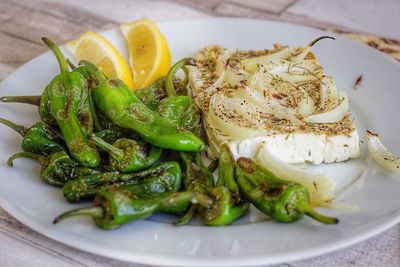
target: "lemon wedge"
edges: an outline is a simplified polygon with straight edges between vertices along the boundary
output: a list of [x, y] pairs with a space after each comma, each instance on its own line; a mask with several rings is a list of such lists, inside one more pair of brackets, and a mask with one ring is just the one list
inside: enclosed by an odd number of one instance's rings
[[169, 46], [165, 38], [157, 26], [153, 21], [145, 18], [131, 23], [125, 23], [120, 26], [120, 30], [127, 41], [129, 54], [129, 61], [134, 80], [134, 89], [144, 87], [150, 85], [158, 78], [167, 74], [171, 63], [171, 58]]
[[100, 35], [94, 32], [86, 32], [76, 39], [67, 43], [64, 47], [73, 55], [74, 55], [77, 61], [83, 60], [87, 60], [96, 65], [108, 78], [117, 78], [123, 81], [128, 87], [133, 88], [133, 78], [129, 66], [115, 47], [106, 39]]

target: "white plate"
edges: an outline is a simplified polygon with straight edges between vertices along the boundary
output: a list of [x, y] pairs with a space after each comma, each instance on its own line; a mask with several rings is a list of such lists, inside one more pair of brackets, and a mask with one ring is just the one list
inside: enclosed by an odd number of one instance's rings
[[[35, 230], [51, 238], [76, 248], [100, 255], [132, 262], [160, 265], [199, 265], [228, 266], [256, 265], [288, 262], [318, 255], [345, 247], [373, 236], [400, 222], [400, 184], [394, 174], [387, 173], [375, 165], [365, 168], [365, 156], [357, 162], [363, 166], [362, 176], [366, 178], [361, 192], [353, 194], [352, 201], [362, 209], [357, 212], [334, 212], [341, 219], [340, 224], [333, 226], [322, 225], [307, 218], [292, 224], [285, 224], [268, 221], [249, 224], [245, 218], [240, 224], [228, 227], [208, 227], [193, 225], [181, 227], [175, 227], [158, 219], [134, 222], [114, 231], [103, 231], [96, 228], [89, 218], [74, 218], [53, 226], [52, 221], [59, 213], [78, 206], [66, 203], [60, 190], [39, 182], [39, 166], [28, 160], [17, 160], [14, 168], [8, 168], [5, 163], [9, 155], [19, 150], [20, 137], [7, 127], [0, 127], [0, 205], [18, 220]], [[329, 75], [335, 78], [339, 87], [347, 91], [351, 100], [351, 108], [355, 116], [358, 127], [362, 130], [366, 128], [379, 131], [385, 144], [394, 151], [400, 152], [398, 137], [400, 131], [398, 116], [400, 112], [400, 64], [380, 53], [363, 45], [339, 37], [334, 41], [322, 41], [313, 50]], [[191, 55], [208, 44], [220, 44], [227, 47], [247, 49], [268, 48], [277, 42], [299, 47], [316, 37], [327, 34], [319, 30], [285, 23], [255, 20], [235, 19], [208, 19], [204, 20], [166, 22], [158, 24], [170, 43], [174, 60]], [[48, 52], [34, 59], [21, 67], [0, 84], [1, 95], [40, 94], [43, 88], [59, 70], [52, 55]], [[30, 125], [38, 119], [36, 108], [26, 105], [1, 103], [0, 116], [14, 120], [19, 123]], [[107, 38], [126, 54], [126, 49], [118, 29], [103, 33]], [[345, 165], [358, 165], [351, 162], [338, 165], [332, 165], [328, 167], [340, 176], [353, 175]], [[352, 89], [353, 82], [360, 73], [364, 78], [359, 90]]]

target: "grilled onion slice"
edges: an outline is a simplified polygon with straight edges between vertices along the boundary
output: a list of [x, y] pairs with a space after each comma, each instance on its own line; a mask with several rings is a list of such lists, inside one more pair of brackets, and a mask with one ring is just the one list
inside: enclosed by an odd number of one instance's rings
[[380, 165], [386, 169], [390, 170], [391, 171], [400, 171], [400, 157], [395, 155], [386, 148], [382, 143], [379, 138], [378, 134], [372, 132], [367, 130], [366, 134], [367, 138], [368, 149], [373, 159]]

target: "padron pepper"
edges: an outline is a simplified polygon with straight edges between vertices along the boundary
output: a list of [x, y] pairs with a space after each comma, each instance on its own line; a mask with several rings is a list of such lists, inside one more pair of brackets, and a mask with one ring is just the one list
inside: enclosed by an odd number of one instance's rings
[[109, 129], [104, 129], [100, 131], [93, 133], [93, 135], [109, 143], [112, 143], [118, 140], [119, 139], [124, 137], [124, 133], [118, 129], [114, 128], [107, 128]]
[[102, 139], [94, 135], [90, 136], [90, 141], [94, 143], [97, 147], [105, 151], [109, 154], [109, 166], [111, 170], [115, 171], [119, 171], [123, 173], [134, 172], [142, 170], [151, 166], [161, 157], [162, 149], [158, 147], [152, 146], [146, 142], [140, 141], [136, 141], [132, 139], [125, 138], [121, 138], [115, 141], [112, 145], [108, 143]]
[[62, 151], [65, 149], [63, 145], [63, 141], [48, 125], [43, 122], [39, 122], [35, 123], [32, 127], [28, 128], [21, 125], [16, 124], [13, 122], [3, 118], [0, 118], [0, 123], [1, 123], [9, 127], [19, 133], [23, 138], [21, 145], [22, 149], [26, 152], [31, 152], [36, 154], [47, 155], [51, 154], [55, 152]]
[[169, 191], [178, 191], [181, 186], [181, 170], [179, 166], [176, 162], [164, 162], [159, 165], [137, 173], [121, 174], [113, 172], [101, 173], [96, 173], [73, 180], [70, 181], [64, 185], [63, 190], [64, 196], [68, 201], [73, 203], [81, 201], [83, 199], [91, 199], [98, 193], [108, 188], [126, 188], [132, 192], [144, 194], [149, 193], [153, 193]]
[[257, 209], [274, 219], [278, 221], [287, 223], [296, 221], [300, 219], [305, 215], [309, 216], [318, 221], [325, 224], [336, 224], [340, 221], [336, 218], [328, 217], [320, 214], [314, 211], [310, 204], [309, 194], [306, 188], [298, 183], [286, 181], [279, 178], [269, 171], [248, 158], [241, 157], [236, 161], [235, 176], [241, 192]]
[[[191, 192], [202, 193], [206, 193], [210, 191], [214, 186], [214, 178], [212, 172], [204, 164], [201, 157], [201, 153], [193, 153], [179, 152], [185, 171], [185, 176], [183, 180], [184, 190]], [[179, 219], [173, 224], [178, 225], [184, 225], [188, 223], [192, 218], [198, 209], [200, 205], [193, 204], [185, 215]]]
[[[165, 83], [166, 77], [159, 77], [153, 84], [148, 87], [138, 88], [140, 89], [135, 90], [135, 94], [146, 106], [152, 110], [156, 111], [158, 106], [162, 100], [167, 97], [167, 92], [165, 87]], [[185, 83], [179, 79], [174, 79], [173, 84], [177, 95], [187, 95], [187, 89]]]
[[[200, 136], [200, 122], [201, 116], [200, 111], [196, 104], [189, 96], [177, 95], [174, 82], [176, 73], [181, 69], [185, 69], [187, 65], [194, 65], [195, 63], [194, 59], [190, 58], [185, 58], [174, 64], [174, 65], [169, 71], [165, 83], [167, 97], [161, 100], [157, 108], [158, 113], [164, 118], [176, 126], [180, 129], [189, 130], [198, 136]], [[204, 165], [200, 152], [191, 153], [183, 152], [179, 153], [185, 167], [185, 176], [184, 181], [185, 189], [189, 191], [205, 193], [214, 186], [214, 182], [212, 172]], [[198, 205], [192, 205], [187, 214], [178, 220], [175, 224], [178, 225], [183, 225], [188, 223], [198, 209]]]
[[117, 125], [123, 128], [132, 130], [138, 133], [142, 139], [151, 144], [162, 148], [183, 151], [199, 151], [203, 150], [205, 146], [201, 139], [189, 131], [181, 130], [163, 118], [157, 113], [147, 108], [125, 84], [119, 80], [108, 80], [102, 82], [97, 88], [93, 90], [93, 99], [97, 107], [113, 121]]
[[219, 159], [219, 164], [217, 186], [209, 191], [209, 197], [210, 195], [214, 203], [208, 208], [200, 207], [199, 214], [204, 224], [214, 226], [230, 225], [240, 217], [246, 214], [249, 208], [249, 202], [241, 200], [239, 189], [234, 176], [235, 163], [228, 146], [225, 144], [220, 148]]
[[34, 160], [40, 163], [41, 167], [41, 179], [46, 183], [53, 185], [59, 186], [63, 186], [67, 182], [78, 177], [86, 176], [95, 172], [94, 170], [86, 167], [78, 166], [69, 156], [65, 151], [60, 151], [52, 154], [48, 156], [44, 156], [28, 152], [23, 152], [17, 153], [13, 155], [8, 159], [7, 163], [9, 166], [13, 166], [13, 161], [18, 158], [29, 158]]
[[50, 101], [48, 93], [48, 84], [43, 91], [42, 95], [38, 95], [18, 96], [4, 96], [0, 98], [1, 103], [2, 102], [11, 103], [23, 103], [38, 106], [38, 110], [41, 120], [47, 124], [52, 126], [57, 125], [57, 123], [55, 119], [50, 110]]
[[[92, 102], [90, 89], [95, 88], [104, 78], [103, 74], [92, 64], [90, 62], [82, 60], [77, 68], [73, 68], [74, 72], [82, 74], [86, 80], [88, 92], [88, 100], [83, 101], [78, 111], [78, 120], [80, 120], [83, 130], [86, 134], [90, 134], [93, 130], [93, 123], [97, 131], [101, 130], [103, 128], [100, 121], [97, 117], [94, 105]], [[50, 100], [48, 92], [48, 86], [46, 86], [41, 96], [40, 95], [20, 96], [4, 96], [0, 98], [0, 102], [17, 103], [24, 103], [39, 106], [39, 114], [42, 120], [49, 125], [57, 125], [57, 122], [51, 112], [50, 107]]]
[[187, 65], [195, 65], [195, 60], [192, 58], [184, 58], [173, 65], [169, 71], [166, 78], [165, 83], [167, 97], [161, 100], [157, 108], [157, 111], [161, 116], [181, 129], [189, 130], [200, 136], [200, 128], [201, 112], [200, 110], [192, 99], [192, 98], [186, 95], [177, 95], [176, 90], [174, 84], [174, 80], [176, 72], [183, 68]]
[[98, 227], [108, 230], [114, 229], [135, 220], [139, 220], [147, 218], [156, 213], [164, 213], [181, 214], [185, 212], [192, 203], [204, 202], [204, 205], [208, 205], [208, 199], [203, 200], [201, 195], [190, 192], [171, 192], [156, 194], [152, 194], [148, 196], [139, 196], [133, 195], [125, 191], [105, 191], [98, 194], [95, 199], [92, 207], [75, 209], [64, 213], [55, 218], [53, 223], [57, 223], [66, 218], [76, 216], [90, 216]]
[[45, 44], [49, 47], [56, 57], [60, 68], [61, 73], [52, 79], [48, 87], [48, 92], [50, 100], [50, 110], [56, 121], [64, 137], [67, 146], [72, 157], [81, 165], [89, 167], [95, 167], [99, 165], [100, 161], [100, 157], [97, 151], [89, 143], [87, 139], [87, 134], [91, 133], [93, 128], [93, 122], [88, 97], [87, 82], [84, 76], [78, 72], [70, 72], [64, 57], [60, 50], [53, 42], [46, 38], [42, 38]]

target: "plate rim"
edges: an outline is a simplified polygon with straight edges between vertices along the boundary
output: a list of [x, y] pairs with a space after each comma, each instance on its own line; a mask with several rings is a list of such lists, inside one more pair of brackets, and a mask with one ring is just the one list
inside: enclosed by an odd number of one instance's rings
[[[0, 206], [12, 217], [25, 226], [42, 235], [75, 249], [78, 249], [92, 254], [119, 260], [143, 264], [171, 266], [186, 266], [189, 264], [193, 266], [202, 266], [206, 265], [223, 266], [236, 266], [249, 265], [247, 266], [278, 264], [278, 263], [289, 262], [315, 257], [342, 249], [371, 238], [376, 235], [383, 232], [400, 223], [400, 214], [395, 215], [377, 226], [373, 226], [369, 231], [359, 233], [349, 238], [311, 248], [300, 250], [296, 252], [282, 253], [272, 255], [230, 255], [229, 258], [225, 257], [194, 257], [179, 255], [161, 255], [139, 252], [133, 252], [129, 254], [125, 252], [119, 252], [114, 248], [104, 248], [100, 245], [94, 244], [86, 247], [78, 242], [80, 241], [67, 236], [62, 232], [57, 233], [57, 229], [48, 231], [42, 224], [31, 219], [20, 212], [18, 212], [18, 208], [12, 206], [12, 203], [0, 196]], [[386, 54], [376, 50], [366, 45], [346, 38], [334, 33], [327, 32], [321, 29], [289, 22], [259, 19], [226, 17], [220, 17], [218, 18], [204, 18], [177, 20], [172, 20], [157, 22], [159, 24], [181, 23], [197, 21], [249, 21], [261, 23], [283, 24], [293, 27], [315, 30], [332, 35], [339, 38], [350, 42], [354, 45], [369, 49], [392, 63], [399, 64], [396, 60]], [[0, 81], [0, 85], [9, 80], [12, 80], [17, 71], [32, 62], [50, 52], [46, 51], [23, 64], [2, 80]], [[117, 30], [117, 26], [98, 33], [102, 34]]]

